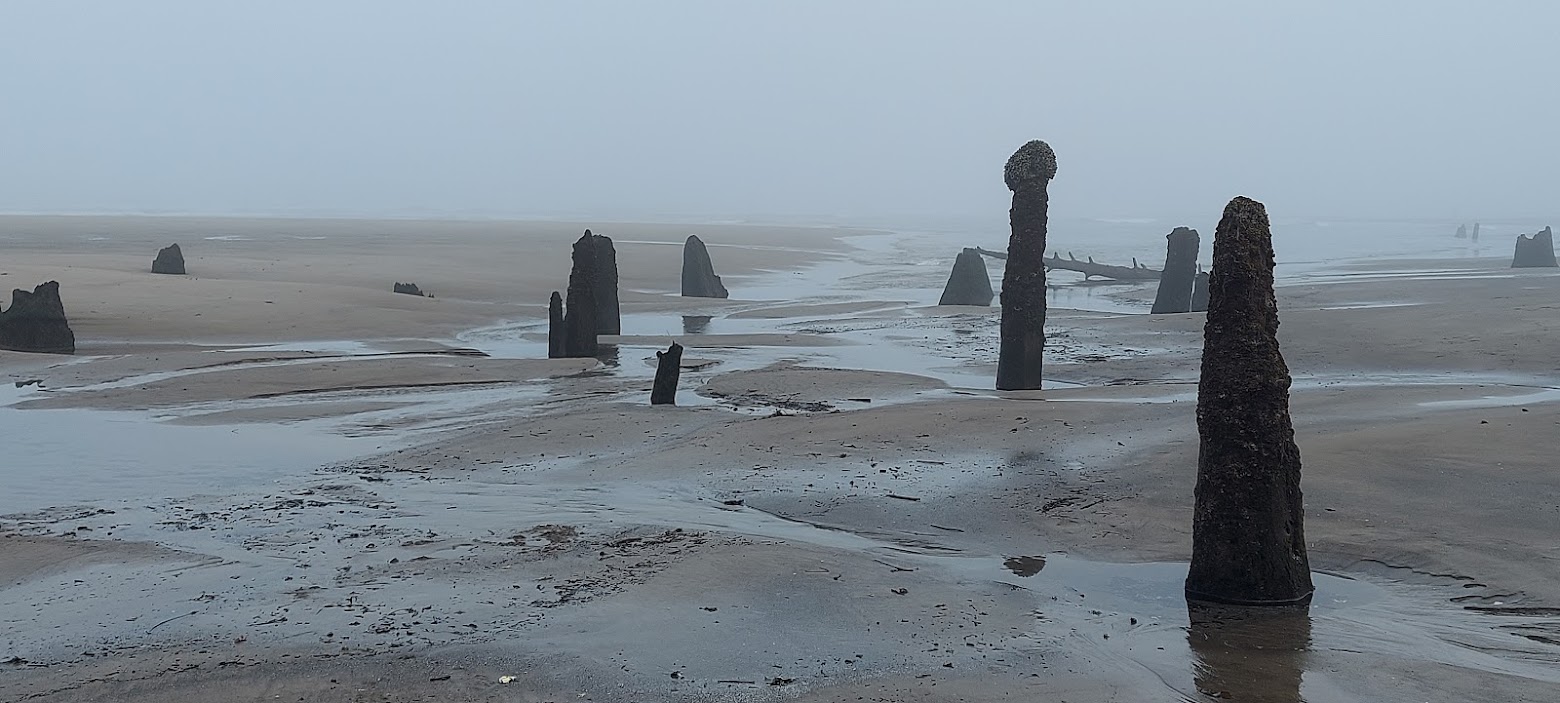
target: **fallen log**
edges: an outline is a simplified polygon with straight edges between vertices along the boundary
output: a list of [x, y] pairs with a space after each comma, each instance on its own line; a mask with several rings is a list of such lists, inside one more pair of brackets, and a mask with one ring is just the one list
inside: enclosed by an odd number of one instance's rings
[[[1097, 263], [1091, 257], [1083, 261], [1077, 260], [1069, 251], [1069, 258], [1063, 259], [1057, 253], [1043, 259], [1046, 268], [1074, 271], [1085, 274], [1085, 280], [1095, 277], [1126, 281], [1150, 281], [1160, 279], [1161, 271], [1149, 268], [1138, 263], [1134, 257], [1132, 266], [1121, 266]], [[1006, 254], [978, 248], [974, 249], [981, 254], [995, 259], [1006, 260]]]

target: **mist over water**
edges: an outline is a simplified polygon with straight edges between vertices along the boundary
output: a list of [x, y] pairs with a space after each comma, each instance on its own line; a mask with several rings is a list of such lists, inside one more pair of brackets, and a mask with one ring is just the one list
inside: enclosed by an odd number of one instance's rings
[[0, 26], [0, 212], [169, 213], [688, 221], [708, 218], [857, 224], [902, 217], [904, 229], [992, 217], [998, 230], [1007, 206], [1000, 165], [1025, 140], [1045, 138], [1059, 155], [1051, 212], [1056, 221], [1148, 218], [1209, 229], [1223, 203], [1240, 193], [1266, 203], [1274, 218], [1544, 219], [1554, 217], [1560, 130], [1553, 130], [1552, 41], [1560, 10], [1548, 3], [1311, 3], [1294, 6], [1226, 2], [1071, 4], [985, 1], [972, 3], [805, 0], [774, 5], [707, 1], [658, 4], [606, 0], [557, 4], [474, 0], [453, 6], [393, 0], [318, 3], [296, 0], [241, 6], [184, 0], [126, 3], [99, 0], [79, 3], [11, 3]]

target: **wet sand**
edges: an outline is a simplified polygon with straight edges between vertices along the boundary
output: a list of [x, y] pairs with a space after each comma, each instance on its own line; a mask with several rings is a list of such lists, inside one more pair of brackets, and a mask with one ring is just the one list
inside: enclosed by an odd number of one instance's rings
[[[1148, 286], [1068, 287], [1056, 293], [1045, 391], [993, 392], [997, 310], [931, 306], [957, 245], [946, 256], [852, 233], [800, 232], [787, 249], [740, 249], [743, 231], [664, 227], [665, 242], [697, 231], [712, 247], [733, 301], [675, 298], [676, 246], [620, 244], [627, 337], [609, 338], [601, 360], [545, 360], [541, 307], [515, 302], [563, 285], [547, 267], [521, 270], [486, 254], [492, 234], [445, 231], [437, 250], [472, 267], [464, 282], [397, 273], [435, 254], [409, 232], [386, 243], [344, 283], [280, 262], [256, 285], [301, 288], [312, 312], [292, 327], [271, 328], [252, 297], [157, 303], [170, 284], [125, 268], [150, 256], [82, 254], [77, 239], [6, 254], [4, 281], [72, 262], [80, 281], [103, 275], [101, 310], [76, 330], [88, 342], [75, 360], [0, 353], [6, 387], [0, 420], [17, 428], [0, 505], [0, 689], [7, 699], [46, 701], [515, 701], [1551, 700], [1560, 694], [1560, 556], [1553, 546], [1560, 484], [1546, 440], [1560, 425], [1554, 273], [1505, 269], [1501, 260], [1378, 261], [1280, 272], [1281, 344], [1295, 378], [1293, 405], [1319, 596], [1308, 617], [1254, 621], [1226, 612], [1189, 614], [1181, 597], [1196, 459], [1195, 398], [1201, 322], [1197, 315], [1147, 316]], [[691, 342], [677, 407], [647, 407], [654, 349], [673, 337]], [[215, 329], [186, 314], [143, 327], [124, 317], [138, 305], [197, 306]], [[441, 297], [429, 302], [378, 290], [409, 277]], [[290, 261], [290, 247], [272, 242], [243, 255]], [[313, 319], [336, 308], [353, 311], [350, 325]], [[573, 226], [546, 243], [564, 257]], [[86, 331], [113, 333], [114, 344], [95, 347]], [[351, 246], [329, 259], [349, 267]]]

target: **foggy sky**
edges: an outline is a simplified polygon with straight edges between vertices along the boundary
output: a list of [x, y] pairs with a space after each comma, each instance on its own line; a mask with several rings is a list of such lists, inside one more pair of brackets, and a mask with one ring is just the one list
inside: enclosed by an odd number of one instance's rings
[[1545, 217], [1560, 212], [1560, 113], [1559, 4], [1548, 2], [1005, 2], [816, 1], [594, 2], [320, 0], [252, 2], [174, 1], [14, 2], [0, 4], [0, 212], [159, 211], [384, 215], [665, 217], [792, 216], [828, 219], [1006, 213], [1002, 163], [1026, 139], [1045, 138], [1059, 157], [1051, 192], [1053, 217], [1150, 217], [1215, 213], [1235, 194], [1254, 196], [1275, 212], [1340, 217], [1488, 218]]

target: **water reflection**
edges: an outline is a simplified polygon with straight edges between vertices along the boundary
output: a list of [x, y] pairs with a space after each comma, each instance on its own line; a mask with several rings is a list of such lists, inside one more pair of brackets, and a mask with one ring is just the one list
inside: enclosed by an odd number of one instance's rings
[[1222, 606], [1189, 603], [1188, 642], [1194, 656], [1193, 673], [1196, 690], [1202, 695], [1197, 701], [1243, 701], [1255, 703], [1302, 703], [1301, 684], [1311, 640], [1311, 619], [1307, 608], [1294, 608]]
[[703, 334], [707, 332], [713, 318], [712, 316], [683, 315], [682, 320], [683, 334], [690, 335]]
[[620, 354], [619, 345], [613, 344], [598, 344], [597, 352], [594, 357], [608, 368], [616, 368], [620, 366]]

